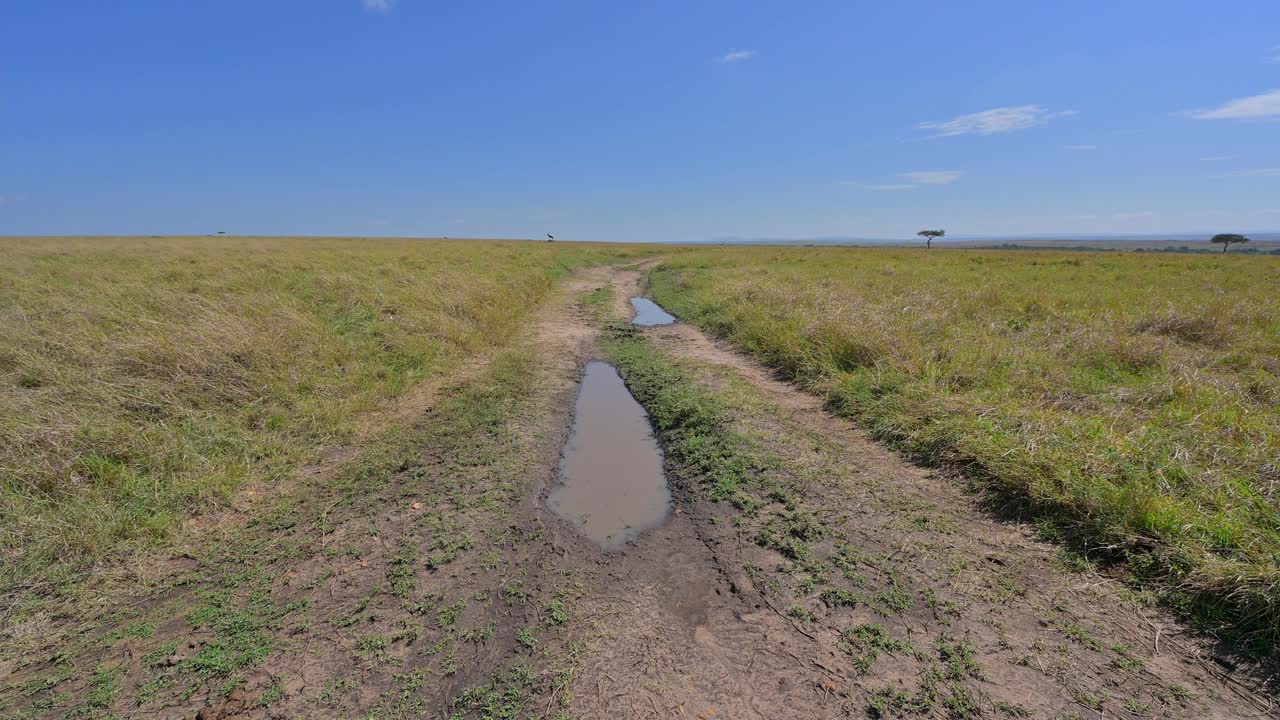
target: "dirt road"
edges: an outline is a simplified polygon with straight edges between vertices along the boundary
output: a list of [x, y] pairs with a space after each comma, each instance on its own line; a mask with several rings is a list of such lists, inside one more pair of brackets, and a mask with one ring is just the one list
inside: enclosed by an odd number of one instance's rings
[[[8, 629], [4, 639], [22, 650], [0, 670], [0, 717], [313, 718], [518, 718], [1158, 717], [1221, 718], [1268, 717], [1273, 707], [1251, 678], [1217, 663], [1212, 647], [1016, 523], [993, 519], [955, 480], [915, 467], [824, 411], [819, 402], [683, 324], [624, 331], [616, 322], [629, 317], [628, 299], [641, 292], [645, 266], [594, 269], [573, 277], [516, 344], [375, 419], [369, 447], [331, 456], [331, 467], [302, 479], [297, 493], [210, 525], [182, 556], [165, 558], [82, 606], [51, 610], [38, 624]], [[667, 450], [675, 506], [667, 522], [616, 551], [603, 551], [546, 508], [571, 420], [578, 380], [587, 360], [610, 359], [610, 333], [678, 371], [681, 388], [726, 410], [718, 431], [732, 437], [759, 495], [715, 501], [698, 482], [671, 430], [658, 433]]]

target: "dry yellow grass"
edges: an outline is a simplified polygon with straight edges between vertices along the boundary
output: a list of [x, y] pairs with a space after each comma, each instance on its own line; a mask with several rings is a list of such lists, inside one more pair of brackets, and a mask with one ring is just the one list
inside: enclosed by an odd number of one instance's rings
[[1135, 577], [1214, 627], [1238, 631], [1262, 648], [1280, 639], [1280, 270], [1279, 258], [1098, 253], [746, 248], [716, 248], [675, 257], [652, 277], [656, 297], [667, 309], [716, 333], [789, 375], [827, 394], [831, 405], [918, 458], [965, 468], [974, 478], [1046, 519], [1046, 532], [1069, 535], [1098, 558], [1125, 556]]
[[217, 502], [245, 482], [281, 479], [322, 446], [348, 439], [360, 415], [509, 338], [564, 273], [576, 266], [643, 251], [634, 247], [527, 242], [234, 238], [10, 239], [0, 239], [0, 476], [0, 560], [7, 585], [75, 567], [115, 550], [165, 539], [190, 512]]

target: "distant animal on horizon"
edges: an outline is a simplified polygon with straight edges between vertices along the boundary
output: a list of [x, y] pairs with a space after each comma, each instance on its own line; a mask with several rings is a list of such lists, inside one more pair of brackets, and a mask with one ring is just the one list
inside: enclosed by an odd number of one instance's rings
[[555, 239], [553, 235], [549, 233], [547, 233], [547, 237], [549, 241], [554, 241], [554, 239]]

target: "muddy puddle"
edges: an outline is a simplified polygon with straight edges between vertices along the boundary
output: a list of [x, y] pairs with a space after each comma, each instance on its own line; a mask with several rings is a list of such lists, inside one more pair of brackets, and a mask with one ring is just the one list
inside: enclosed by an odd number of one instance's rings
[[632, 323], [639, 326], [645, 326], [666, 325], [674, 322], [675, 318], [649, 299], [636, 297], [630, 300], [635, 312]]
[[548, 507], [574, 525], [586, 536], [606, 550], [616, 550], [643, 532], [664, 522], [670, 512], [671, 498], [663, 470], [661, 451], [653, 437], [647, 414], [628, 391], [615, 369], [606, 363], [595, 361], [588, 364], [580, 387], [571, 434], [563, 452], [559, 482], [547, 499]]

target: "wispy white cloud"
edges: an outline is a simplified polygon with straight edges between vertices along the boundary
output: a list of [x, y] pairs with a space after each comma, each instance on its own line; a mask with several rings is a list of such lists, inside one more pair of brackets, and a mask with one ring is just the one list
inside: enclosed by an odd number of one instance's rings
[[1211, 176], [1215, 178], [1255, 177], [1280, 177], [1280, 167], [1275, 168], [1265, 168], [1235, 171]]
[[367, 10], [381, 12], [389, 12], [394, 6], [397, 0], [362, 0], [363, 7]]
[[944, 170], [940, 171], [916, 171], [902, 173], [898, 176], [907, 182], [863, 185], [863, 189], [880, 191], [909, 190], [925, 185], [943, 185], [952, 183], [958, 180], [962, 175], [961, 171]]
[[962, 171], [919, 171], [902, 173], [901, 177], [916, 185], [929, 184], [927, 185], [949, 184], [957, 180], [961, 177]]
[[937, 136], [954, 136], [970, 134], [985, 135], [1001, 134], [1043, 125], [1055, 118], [1076, 114], [1075, 111], [1066, 111], [1052, 112], [1037, 104], [996, 108], [966, 115], [962, 115], [946, 121], [919, 122], [916, 128], [936, 131]]
[[755, 50], [731, 50], [716, 60], [722, 64], [739, 63], [752, 59], [757, 54]]
[[1221, 106], [1213, 108], [1189, 111], [1182, 113], [1196, 119], [1206, 120], [1227, 119], [1247, 120], [1280, 117], [1280, 88], [1253, 96], [1232, 100]]
[[1076, 144], [1072, 145], [1065, 145], [1063, 149], [1075, 151], [1092, 151], [1098, 149], [1098, 145], [1088, 144]]

